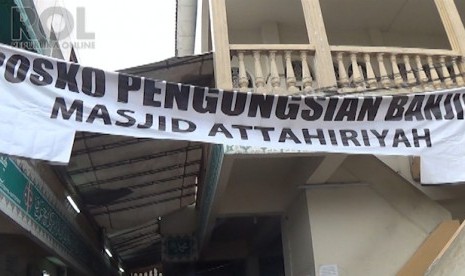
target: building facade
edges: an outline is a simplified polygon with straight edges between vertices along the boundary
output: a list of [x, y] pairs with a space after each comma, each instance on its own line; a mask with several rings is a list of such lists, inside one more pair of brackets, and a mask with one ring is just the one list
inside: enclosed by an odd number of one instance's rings
[[[196, 232], [198, 236], [199, 252], [196, 268], [189, 269], [209, 275], [396, 275], [423, 275], [459, 225], [454, 219], [463, 220], [465, 207], [462, 203], [465, 189], [461, 186], [422, 187], [417, 157], [290, 153], [262, 148], [226, 146], [209, 146], [209, 158], [206, 175], [200, 183]], [[312, 0], [272, 1], [213, 0], [197, 2], [197, 49], [213, 52], [214, 84], [217, 88], [287, 95], [390, 95], [431, 91], [464, 86], [465, 60], [465, 2], [450, 0], [412, 1], [326, 1]], [[429, 243], [434, 235], [440, 235], [444, 241], [432, 249]], [[419, 264], [415, 258], [425, 252], [435, 256]], [[179, 1], [178, 6], [191, 6], [191, 1]], [[178, 20], [178, 32], [186, 23]], [[178, 41], [185, 51], [185, 43]]]

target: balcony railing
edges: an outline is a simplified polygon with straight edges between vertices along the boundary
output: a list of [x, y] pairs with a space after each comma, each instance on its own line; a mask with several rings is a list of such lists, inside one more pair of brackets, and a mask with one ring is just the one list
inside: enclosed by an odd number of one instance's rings
[[256, 45], [244, 44], [246, 45], [236, 45], [229, 46], [232, 52], [232, 63], [233, 87], [243, 91], [249, 91], [252, 89], [259, 93], [266, 93], [271, 92], [281, 94], [288, 94], [297, 93], [300, 91], [311, 92], [316, 85], [312, 73], [315, 68], [310, 68], [315, 50], [311, 45], [290, 44]]
[[334, 87], [320, 88], [315, 79], [318, 74], [318, 69], [313, 66], [315, 51], [313, 45], [279, 44], [264, 44], [258, 45], [246, 44], [236, 45], [230, 45], [232, 57], [232, 63], [233, 87], [241, 91], [254, 91], [260, 93], [294, 94], [301, 93], [310, 94], [316, 91], [336, 90], [340, 93], [393, 92], [397, 93], [420, 92], [465, 86], [465, 58], [450, 50], [384, 47], [334, 46], [330, 46], [336, 80]]
[[[444, 50], [409, 48], [377, 47], [339, 46], [331, 46], [330, 48], [332, 53], [338, 86], [340, 92], [351, 92], [377, 90], [390, 90], [394, 89], [398, 92], [419, 92], [464, 86], [464, 60], [451, 50]], [[462, 70], [458, 69], [462, 66]]]

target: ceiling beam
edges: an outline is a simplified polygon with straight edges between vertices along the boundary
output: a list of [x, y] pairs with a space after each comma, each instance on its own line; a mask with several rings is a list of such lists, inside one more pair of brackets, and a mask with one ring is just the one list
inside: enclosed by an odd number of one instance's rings
[[[189, 173], [185, 175], [178, 175], [166, 178], [159, 179], [157, 180], [140, 183], [132, 185], [125, 185], [124, 188], [135, 189], [143, 188], [149, 186], [159, 184], [176, 180], [189, 177], [198, 176], [199, 173], [197, 172], [192, 172], [194, 173]], [[81, 188], [78, 186], [77, 184], [77, 188]]]
[[176, 164], [155, 169], [139, 172], [137, 173], [127, 174], [120, 176], [99, 180], [84, 183], [77, 185], [78, 189], [91, 187], [104, 184], [113, 183], [117, 181], [127, 180], [133, 178], [144, 176], [154, 175], [158, 173], [162, 173], [168, 171], [179, 169], [200, 164], [201, 160], [196, 160], [185, 163], [180, 163]]
[[[153, 201], [142, 204], [124, 207], [112, 209], [105, 208], [105, 211], [93, 212], [92, 213], [93, 216], [105, 215], [120, 212], [136, 209], [146, 207], [163, 203], [176, 200], [183, 200], [181, 199], [188, 197], [193, 196], [196, 194], [194, 193], [189, 193], [182, 196], [172, 197], [156, 201]], [[186, 206], [188, 205], [190, 204], [186, 204]]]
[[122, 166], [150, 160], [156, 159], [178, 154], [201, 149], [201, 145], [194, 145], [196, 146], [185, 147], [167, 151], [154, 153], [154, 154], [145, 155], [136, 157], [102, 164], [69, 171], [67, 172], [71, 175], [86, 173], [99, 170]]
[[92, 147], [85, 147], [87, 148], [72, 151], [72, 157], [76, 157], [76, 156], [85, 154], [98, 152], [101, 151], [108, 150], [120, 147], [141, 143], [152, 141], [153, 143], [153, 139], [134, 138], [132, 139], [128, 139], [116, 142], [106, 144], [98, 146]]
[[[154, 193], [149, 194], [145, 194], [137, 197], [127, 198], [115, 201], [105, 204], [105, 206], [110, 206], [129, 202], [134, 201], [136, 201], [159, 196], [175, 192], [185, 190], [183, 189], [188, 189], [193, 188], [197, 186], [196, 184], [190, 184], [188, 185], [169, 189]], [[89, 209], [95, 209], [100, 208], [100, 206], [97, 206], [93, 207], [89, 207]]]
[[143, 235], [141, 235], [134, 237], [129, 238], [117, 243], [112, 243], [112, 246], [117, 249], [123, 247], [136, 243], [149, 238], [159, 238], [160, 236], [161, 235], [157, 232], [159, 231], [154, 231], [146, 233]]
[[106, 134], [93, 133], [85, 132], [79, 132], [80, 134], [80, 136], [76, 136], [75, 139], [75, 141], [81, 141], [79, 140], [90, 139], [97, 138], [105, 136], [110, 136]]
[[107, 234], [107, 235], [110, 239], [117, 238], [121, 236], [128, 235], [134, 232], [140, 231], [147, 228], [155, 226], [155, 227], [159, 227], [159, 225], [158, 221], [153, 221], [155, 222], [149, 222], [151, 223], [147, 224], [132, 228], [123, 230], [116, 233], [111, 234]]

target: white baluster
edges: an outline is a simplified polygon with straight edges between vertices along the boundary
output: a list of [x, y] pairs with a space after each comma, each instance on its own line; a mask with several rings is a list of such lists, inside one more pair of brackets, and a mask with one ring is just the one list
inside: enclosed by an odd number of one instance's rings
[[418, 79], [419, 83], [421, 83], [424, 89], [424, 90], [428, 91], [432, 90], [432, 88], [430, 84], [427, 76], [423, 68], [420, 55], [416, 55], [415, 58], [416, 66], [418, 73]]
[[383, 53], [378, 53], [377, 56], [378, 65], [379, 65], [381, 87], [386, 88], [390, 88], [391, 84], [391, 81], [387, 73], [384, 62], [384, 58]]
[[452, 64], [453, 72], [455, 80], [455, 82], [457, 86], [461, 86], [465, 85], [464, 79], [460, 72], [459, 68], [457, 64], [457, 57], [452, 57]]
[[350, 55], [352, 70], [352, 76], [353, 82], [356, 87], [357, 92], [358, 91], [362, 91], [364, 87], [363, 86], [363, 79], [362, 74], [359, 69], [359, 66], [357, 60], [357, 53], [352, 52]]
[[403, 55], [403, 60], [405, 65], [406, 75], [406, 81], [408, 88], [409, 86], [411, 90], [415, 92], [419, 90], [418, 89], [416, 86], [417, 82], [410, 63], [410, 59], [408, 55], [406, 54]]
[[371, 88], [377, 88], [377, 82], [371, 62], [370, 57], [371, 56], [367, 53], [364, 54], [364, 59], [366, 66], [367, 74], [367, 78], [366, 82], [368, 87]]
[[391, 54], [391, 58], [390, 56], [392, 70], [394, 83], [396, 87], [402, 87], [403, 83], [403, 80], [401, 75], [400, 72], [397, 61], [397, 57], [395, 54]]
[[434, 88], [437, 89], [441, 88], [441, 81], [434, 65], [432, 56], [428, 55], [427, 58], [428, 66], [430, 70], [430, 73], [431, 79], [433, 83]]
[[453, 86], [453, 82], [445, 62], [445, 56], [440, 56], [439, 60], [441, 68], [442, 75], [444, 79], [444, 83], [446, 87], [446, 88], [450, 88]]
[[339, 83], [343, 90], [349, 86], [349, 81], [347, 73], [345, 69], [343, 58], [343, 52], [338, 52], [337, 55], [338, 69], [339, 79]]
[[465, 79], [465, 56], [462, 56], [460, 59], [460, 61], [458, 61], [459, 68], [461, 72], [462, 77], [464, 77]]
[[249, 81], [248, 80], [246, 71], [245, 67], [244, 58], [244, 53], [243, 51], [239, 51], [238, 53], [239, 67], [239, 91], [243, 92], [247, 92], [249, 90], [248, 85]]
[[265, 80], [263, 76], [262, 68], [261, 63], [261, 55], [260, 51], [255, 51], [253, 52], [254, 60], [255, 78], [256, 92], [259, 93], [265, 93], [266, 91], [265, 84]]
[[303, 88], [304, 92], [308, 93], [314, 91], [312, 85], [312, 78], [307, 60], [307, 52], [305, 51], [301, 51], [300, 54], [302, 66], [302, 80]]
[[276, 51], [270, 51], [270, 68], [272, 91], [275, 92], [279, 92], [281, 91], [280, 86], [280, 79], [277, 67], [276, 60]]
[[287, 88], [289, 93], [295, 93], [299, 91], [299, 90], [296, 86], [296, 79], [294, 71], [292, 64], [291, 57], [291, 51], [285, 51], [286, 72], [286, 80]]

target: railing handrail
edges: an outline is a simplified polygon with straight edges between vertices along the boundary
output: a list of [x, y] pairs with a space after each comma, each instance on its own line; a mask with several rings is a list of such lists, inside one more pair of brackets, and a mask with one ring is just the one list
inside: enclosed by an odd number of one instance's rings
[[308, 44], [230, 44], [230, 50], [235, 51], [252, 51], [256, 50], [261, 51], [303, 51], [301, 50], [315, 51], [315, 49], [314, 45]]
[[435, 49], [413, 48], [396, 47], [392, 47], [360, 46], [337, 45], [332, 45], [329, 49], [333, 52], [343, 52], [366, 53], [378, 53], [397, 54], [420, 55], [445, 56], [459, 56], [460, 54], [456, 51], [444, 49]]

